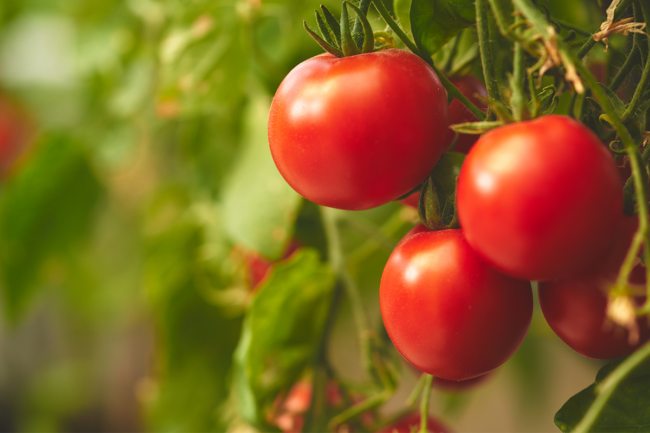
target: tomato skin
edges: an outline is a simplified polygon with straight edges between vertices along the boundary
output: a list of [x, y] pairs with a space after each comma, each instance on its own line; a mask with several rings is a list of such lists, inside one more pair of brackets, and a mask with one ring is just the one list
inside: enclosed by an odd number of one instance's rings
[[[487, 110], [487, 104], [475, 95], [487, 97], [487, 90], [484, 84], [476, 77], [468, 74], [463, 76], [450, 78], [450, 80], [459, 90], [467, 98], [480, 109], [483, 111]], [[450, 125], [478, 121], [475, 115], [470, 112], [460, 101], [454, 99], [449, 106], [449, 121]], [[458, 140], [453, 151], [466, 154], [473, 145], [479, 139], [480, 135], [476, 134], [459, 134]], [[446, 150], [453, 143], [455, 136], [455, 132], [450, 129], [446, 138]]]
[[500, 271], [517, 278], [536, 280], [551, 280], [568, 276], [581, 271], [603, 254], [611, 242], [617, 226], [622, 217], [622, 189], [616, 166], [608, 150], [588, 128], [569, 117], [550, 115], [532, 121], [510, 124], [486, 133], [469, 152], [460, 171], [457, 194], [459, 220], [469, 243], [487, 262]]
[[303, 62], [290, 72], [279, 87], [271, 105], [268, 130], [271, 153], [278, 169], [286, 181], [302, 196], [320, 205], [349, 210], [369, 209], [386, 203], [412, 190], [429, 174], [444, 151], [444, 138], [449, 124], [446, 91], [433, 71], [423, 60], [404, 50], [389, 49], [340, 59], [326, 53]]
[[524, 339], [531, 321], [533, 305], [531, 283], [508, 277], [491, 268], [470, 248], [461, 230], [443, 230], [415, 234], [396, 247], [385, 266], [380, 283], [380, 307], [383, 321], [388, 334], [398, 351], [415, 367], [436, 377], [453, 380], [465, 380], [487, 373], [504, 363], [516, 350]]
[[[638, 218], [626, 216], [621, 222], [614, 242], [605, 255], [582, 273], [563, 280], [540, 283], [538, 293], [541, 309], [551, 328], [566, 344], [579, 353], [587, 357], [597, 359], [609, 359], [629, 355], [639, 346], [650, 339], [650, 329], [646, 318], [636, 319], [640, 332], [639, 342], [631, 346], [628, 342], [629, 332], [621, 327], [609, 323], [606, 317], [607, 299], [606, 289], [608, 284], [614, 283], [638, 225]], [[634, 284], [645, 284], [645, 270], [639, 263], [632, 271], [630, 282]]]
[[[492, 376], [492, 372], [491, 372], [469, 379], [463, 380], [450, 380], [437, 377], [434, 378], [432, 387], [446, 392], [459, 393], [468, 391], [485, 382], [488, 378]], [[412, 369], [412, 371], [419, 376], [423, 372], [411, 364], [407, 362], [408, 366]]]
[[[414, 412], [408, 415], [407, 415], [395, 423], [377, 432], [378, 433], [411, 433], [413, 427], [415, 427], [415, 431], [419, 431], [421, 416], [419, 412]], [[427, 421], [427, 430], [431, 433], [450, 433], [453, 431], [433, 417], [429, 417]]]

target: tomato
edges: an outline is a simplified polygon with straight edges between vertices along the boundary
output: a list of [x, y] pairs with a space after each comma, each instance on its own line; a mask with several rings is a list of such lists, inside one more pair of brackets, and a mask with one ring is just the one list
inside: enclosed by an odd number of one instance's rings
[[16, 160], [24, 150], [31, 134], [29, 122], [26, 116], [17, 105], [0, 95], [0, 177], [4, 177], [13, 167]]
[[407, 239], [416, 234], [424, 232], [428, 232], [430, 231], [424, 224], [420, 223], [415, 226], [406, 233], [399, 242], [396, 247], [399, 246], [404, 243]]
[[418, 207], [418, 204], [420, 192], [418, 191], [417, 191], [401, 200], [398, 200], [398, 204], [399, 203], [405, 206], [411, 207], [415, 209], [419, 208]]
[[[478, 79], [471, 75], [465, 75], [463, 76], [450, 78], [450, 80], [459, 90], [466, 97], [480, 109], [484, 111], [487, 109], [487, 104], [475, 95], [487, 97], [487, 91], [485, 85]], [[469, 122], [475, 122], [479, 120], [458, 100], [454, 98], [449, 107], [449, 123], [452, 125]], [[458, 140], [453, 150], [454, 152], [467, 153], [474, 143], [478, 140], [480, 136], [476, 134], [459, 134]], [[447, 134], [446, 141], [446, 149], [453, 143], [455, 136], [455, 132], [450, 129]]]
[[[405, 416], [393, 424], [376, 432], [379, 433], [410, 433], [413, 431], [419, 431], [421, 420], [421, 416], [419, 412], [414, 412]], [[449, 433], [453, 431], [433, 417], [429, 417], [427, 421], [427, 430], [431, 433]]]
[[[452, 392], [452, 393], [468, 391], [485, 382], [487, 378], [492, 377], [492, 372], [469, 379], [463, 380], [451, 380], [440, 378], [435, 378], [432, 386], [437, 389], [447, 392]], [[410, 363], [407, 363], [411, 368], [418, 376], [422, 374], [422, 371], [418, 369]]]
[[458, 181], [457, 198], [459, 221], [472, 248], [496, 269], [514, 277], [533, 280], [550, 280], [564, 277], [584, 269], [603, 254], [613, 239], [614, 232], [622, 216], [622, 189], [616, 165], [604, 144], [584, 125], [568, 117], [552, 115], [530, 121], [511, 124], [493, 130], [483, 135], [468, 154], [461, 169]]
[[445, 149], [444, 137], [449, 123], [446, 91], [433, 71], [422, 59], [404, 50], [389, 49], [340, 59], [328, 54], [319, 55], [300, 64], [289, 73], [278, 89], [270, 109], [268, 131], [271, 153], [278, 169], [286, 181], [302, 196], [320, 205], [349, 210], [369, 209], [396, 199], [414, 188], [429, 174]]
[[443, 230], [412, 235], [394, 249], [383, 271], [379, 293], [381, 314], [388, 335], [399, 352], [415, 367], [436, 377], [453, 380], [465, 380], [487, 373], [505, 362], [516, 350], [524, 339], [531, 321], [533, 304], [530, 283], [506, 276], [489, 267], [468, 245], [461, 230]]
[[[251, 288], [254, 290], [260, 286], [269, 275], [274, 262], [254, 251], [246, 255], [246, 261], [248, 269], [248, 276]], [[280, 260], [286, 259], [292, 256], [302, 245], [296, 240], [292, 239], [286, 247]]]
[[[650, 340], [650, 329], [646, 318], [638, 318], [637, 323], [640, 330], [640, 340], [635, 344], [628, 344], [629, 332], [621, 327], [609, 322], [606, 316], [607, 300], [607, 284], [612, 284], [616, 279], [620, 267], [624, 259], [638, 225], [638, 218], [625, 216], [619, 228], [614, 243], [604, 256], [586, 270], [579, 274], [564, 280], [540, 283], [538, 292], [541, 308], [546, 319], [553, 331], [570, 347], [586, 357], [598, 359], [609, 359], [628, 355], [644, 342]], [[630, 283], [645, 284], [645, 269], [639, 263], [631, 274]]]

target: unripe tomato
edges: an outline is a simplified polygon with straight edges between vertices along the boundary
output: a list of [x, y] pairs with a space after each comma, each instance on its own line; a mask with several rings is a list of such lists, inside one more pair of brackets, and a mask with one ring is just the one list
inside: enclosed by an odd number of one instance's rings
[[339, 59], [329, 54], [319, 55], [300, 64], [289, 73], [276, 92], [270, 111], [268, 131], [271, 152], [278, 169], [286, 181], [302, 196], [320, 205], [349, 210], [369, 209], [384, 204], [405, 194], [414, 188], [429, 174], [445, 149], [444, 139], [449, 124], [446, 91], [433, 71], [422, 59], [404, 50], [389, 49]]
[[[606, 317], [607, 301], [607, 285], [614, 283], [638, 225], [637, 217], [625, 216], [620, 225], [614, 242], [605, 255], [590, 267], [579, 274], [564, 280], [540, 283], [538, 294], [543, 313], [552, 330], [570, 347], [586, 357], [598, 359], [609, 359], [628, 355], [650, 338], [650, 328], [646, 317], [636, 319], [640, 334], [639, 341], [635, 344], [629, 344], [629, 331], [610, 322]], [[629, 283], [645, 284], [645, 270], [639, 263], [633, 270]]]
[[[407, 415], [391, 425], [377, 432], [378, 433], [411, 433], [415, 428], [415, 432], [419, 431], [421, 420], [421, 416], [419, 412], [414, 412], [408, 415]], [[428, 417], [427, 422], [427, 430], [431, 433], [450, 433], [453, 431], [433, 417]]]
[[467, 155], [459, 175], [457, 194], [458, 216], [467, 240], [474, 250], [495, 268], [514, 277], [533, 280], [551, 280], [577, 273], [601, 256], [612, 241], [615, 230], [622, 216], [622, 189], [616, 165], [604, 144], [584, 125], [568, 117], [553, 115], [530, 121], [510, 124], [491, 131], [482, 136]]
[[[478, 79], [472, 75], [467, 75], [450, 78], [450, 80], [460, 91], [467, 98], [481, 110], [487, 110], [487, 104], [475, 95], [487, 97], [487, 90], [484, 84]], [[469, 122], [475, 122], [479, 120], [458, 100], [454, 98], [449, 107], [449, 121], [450, 125], [459, 124]], [[467, 153], [474, 143], [478, 140], [480, 136], [476, 134], [459, 134], [458, 140], [453, 150], [454, 152]], [[453, 143], [455, 136], [455, 132], [450, 129], [447, 134], [446, 141], [446, 149]]]
[[489, 267], [468, 245], [461, 230], [443, 230], [412, 235], [394, 249], [384, 269], [380, 285], [380, 308], [386, 331], [399, 352], [417, 368], [436, 377], [453, 380], [465, 380], [487, 373], [505, 362], [516, 350], [524, 339], [531, 321], [533, 304], [530, 283], [506, 276]]

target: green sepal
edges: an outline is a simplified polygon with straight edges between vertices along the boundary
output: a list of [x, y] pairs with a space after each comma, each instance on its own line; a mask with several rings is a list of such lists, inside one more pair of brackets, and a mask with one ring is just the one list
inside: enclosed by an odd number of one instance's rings
[[442, 155], [438, 163], [425, 181], [422, 187], [418, 204], [418, 211], [420, 218], [424, 225], [431, 230], [438, 230], [455, 228], [459, 228], [456, 204], [456, 190], [457, 180], [465, 155], [460, 153], [452, 152], [448, 152]]
[[483, 121], [479, 122], [470, 122], [452, 125], [449, 125], [451, 129], [458, 133], [469, 134], [482, 134], [492, 129], [496, 128], [505, 124], [503, 121]]
[[312, 30], [311, 30], [304, 20], [303, 22], [304, 28], [307, 32], [324, 50], [337, 57], [344, 57], [344, 53], [329, 44], [319, 36]]
[[337, 44], [333, 38], [333, 34], [330, 28], [326, 24], [321, 16], [317, 10], [314, 10], [317, 24], [322, 37], [330, 46], [334, 47], [339, 48]]
[[351, 33], [349, 23], [348, 13], [347, 8], [347, 2], [343, 2], [341, 16], [340, 24], [341, 32], [341, 45], [342, 51], [344, 56], [351, 56], [361, 54], [361, 52], [354, 42]]
[[321, 10], [323, 11], [323, 15], [326, 21], [334, 36], [339, 47], [341, 46], [341, 31], [339, 22], [328, 9], [324, 5], [320, 5]]
[[367, 18], [363, 12], [357, 7], [351, 3], [346, 2], [354, 10], [361, 22], [363, 29], [363, 36], [364, 34], [363, 44], [361, 48], [361, 53], [369, 53], [373, 52], [374, 48], [374, 37], [372, 28]]
[[535, 96], [529, 103], [528, 109], [529, 108], [532, 118], [549, 114], [552, 114], [555, 110], [558, 103], [558, 99], [556, 93], [556, 89], [554, 85], [545, 86], [537, 95], [534, 90], [530, 93]]

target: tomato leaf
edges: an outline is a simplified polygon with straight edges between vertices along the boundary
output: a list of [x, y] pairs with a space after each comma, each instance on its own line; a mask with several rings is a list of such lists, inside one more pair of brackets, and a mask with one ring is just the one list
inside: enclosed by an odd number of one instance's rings
[[227, 233], [233, 241], [255, 250], [272, 260], [278, 259], [290, 236], [300, 202], [300, 197], [284, 180], [276, 168], [270, 153], [267, 136], [267, 126], [270, 101], [267, 96], [260, 96], [251, 102], [244, 127], [245, 135], [244, 140], [245, 146], [241, 158], [233, 169], [224, 186], [222, 200], [224, 212], [224, 222]]
[[[650, 395], [648, 391], [650, 387], [650, 359], [648, 359], [634, 370], [619, 384], [593, 425], [591, 431], [604, 432], [635, 432], [646, 431], [650, 423]], [[597, 387], [621, 362], [620, 360], [609, 364], [600, 369], [593, 384], [569, 399], [555, 415], [555, 424], [564, 432], [571, 432], [580, 421], [595, 399], [595, 391]]]
[[[625, 112], [626, 108], [625, 104], [623, 103], [617, 95], [606, 86], [602, 83], [598, 83], [601, 88], [606, 94], [608, 98], [612, 104], [615, 110], [619, 116]], [[598, 102], [595, 98], [594, 101]]]
[[482, 134], [490, 130], [498, 127], [504, 125], [504, 122], [500, 121], [484, 121], [480, 122], [471, 122], [458, 124], [454, 125], [449, 125], [451, 129], [459, 133], [472, 134]]
[[5, 309], [10, 319], [17, 319], [25, 310], [39, 286], [42, 269], [47, 260], [64, 257], [86, 237], [94, 219], [96, 206], [103, 194], [103, 188], [93, 170], [81, 144], [65, 136], [51, 135], [43, 138], [27, 162], [7, 184], [3, 192], [0, 211], [0, 241], [2, 248], [0, 259], [1, 286]]
[[242, 336], [236, 351], [234, 376], [238, 408], [243, 419], [265, 431], [275, 430], [266, 423], [265, 415], [280, 392], [289, 388], [317, 354], [331, 300], [331, 294], [335, 280], [334, 275], [327, 266], [321, 263], [317, 253], [310, 249], [302, 249], [286, 262], [280, 263], [275, 266], [267, 282], [256, 295], [246, 314]]
[[475, 6], [473, 0], [412, 0], [410, 11], [410, 18], [412, 34], [419, 49], [432, 55], [439, 50], [454, 36], [461, 30], [470, 26], [476, 22]]

